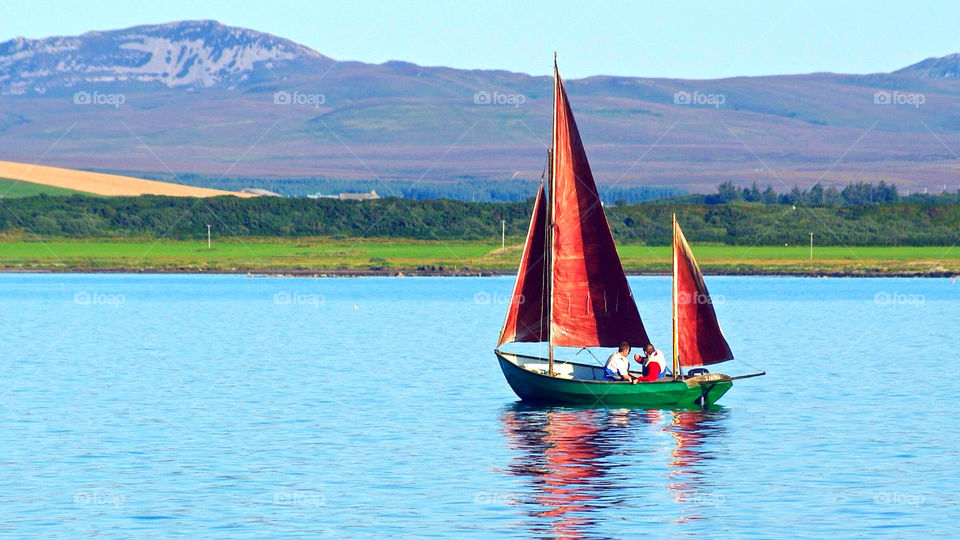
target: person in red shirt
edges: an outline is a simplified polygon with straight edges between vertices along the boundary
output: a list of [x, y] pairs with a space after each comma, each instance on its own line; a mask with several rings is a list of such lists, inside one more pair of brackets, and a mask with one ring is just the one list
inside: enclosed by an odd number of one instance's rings
[[644, 348], [645, 358], [635, 354], [634, 359], [643, 365], [643, 374], [639, 379], [644, 382], [650, 382], [658, 380], [666, 370], [665, 362], [663, 353], [652, 345], [652, 343], [648, 343]]

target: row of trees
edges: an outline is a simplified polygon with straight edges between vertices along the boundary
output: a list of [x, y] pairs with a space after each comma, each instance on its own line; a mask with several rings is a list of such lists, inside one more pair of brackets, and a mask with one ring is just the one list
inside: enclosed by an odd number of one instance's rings
[[736, 202], [747, 202], [774, 205], [781, 204], [819, 206], [844, 206], [874, 204], [891, 204], [900, 202], [923, 203], [956, 204], [960, 203], [960, 189], [956, 193], [924, 194], [913, 194], [905, 197], [900, 195], [896, 186], [882, 181], [877, 184], [859, 182], [850, 184], [839, 190], [835, 186], [824, 187], [819, 183], [808, 189], [802, 190], [795, 185], [789, 192], [778, 193], [769, 185], [762, 191], [755, 181], [750, 187], [739, 187], [729, 181], [719, 185], [715, 194], [701, 195], [692, 195], [670, 198], [667, 202], [683, 202], [715, 205]]
[[[469, 202], [523, 202], [537, 192], [539, 182], [526, 180], [494, 179], [466, 177], [452, 179], [448, 181], [424, 180], [342, 180], [326, 178], [284, 178], [216, 177], [194, 174], [171, 175], [141, 173], [137, 176], [203, 187], [237, 191], [251, 187], [261, 188], [289, 197], [303, 197], [316, 194], [335, 196], [343, 192], [368, 192], [375, 189], [381, 197], [402, 197], [416, 200], [447, 199]], [[612, 186], [600, 185], [599, 190], [602, 198], [608, 205], [619, 200], [625, 203], [634, 203], [686, 194], [685, 188], [654, 186]]]
[[[336, 195], [342, 192], [368, 192], [375, 189], [382, 197], [402, 197], [416, 200], [447, 199], [469, 202], [522, 202], [536, 192], [538, 181], [464, 177], [447, 181], [425, 180], [342, 180], [326, 178], [285, 178], [213, 177], [197, 174], [183, 174], [175, 177], [162, 174], [139, 173], [139, 176], [191, 185], [236, 191], [248, 187], [258, 187], [289, 197], [302, 197], [315, 194]], [[801, 189], [795, 185], [790, 191], [778, 192], [770, 185], [762, 190], [755, 181], [750, 187], [740, 187], [729, 181], [719, 184], [714, 194], [687, 194], [687, 190], [678, 187], [646, 186], [597, 185], [604, 204], [624, 205], [656, 200], [668, 203], [726, 204], [734, 202], [746, 202], [776, 205], [780, 204], [820, 206], [838, 206], [895, 203], [899, 202], [960, 204], [960, 190], [954, 193], [900, 195], [896, 186], [882, 181], [877, 184], [862, 182], [851, 183], [841, 189], [833, 186], [825, 187], [819, 183], [808, 189]]]
[[[58, 197], [42, 196], [0, 200], [0, 233], [13, 234], [23, 232], [47, 236], [82, 237], [126, 237], [205, 238], [207, 223], [228, 236], [292, 237], [307, 236], [348, 237], [381, 237], [449, 240], [499, 238], [501, 220], [506, 222], [508, 235], [521, 238], [526, 232], [533, 203], [474, 203], [446, 200], [413, 200], [393, 197], [367, 201], [264, 197], [245, 199], [230, 197], [199, 199], [154, 196], [101, 198], [81, 196]], [[851, 245], [955, 245], [960, 239], [960, 204], [913, 203], [825, 206], [742, 204], [669, 204], [659, 203], [607, 206], [605, 210], [617, 240], [655, 245], [671, 242], [671, 213], [676, 212], [690, 238], [698, 242], [756, 245], [775, 245], [804, 243], [812, 231], [827, 243]]]

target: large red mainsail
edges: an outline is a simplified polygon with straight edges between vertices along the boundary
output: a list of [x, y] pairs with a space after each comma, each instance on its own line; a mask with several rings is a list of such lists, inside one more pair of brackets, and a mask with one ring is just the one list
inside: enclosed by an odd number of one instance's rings
[[553, 217], [552, 240], [551, 342], [556, 345], [573, 347], [614, 346], [625, 340], [636, 346], [642, 346], [649, 342], [620, 261], [565, 90], [565, 85], [555, 70], [554, 120], [551, 204]]
[[497, 346], [507, 342], [540, 342], [547, 341], [548, 320], [548, 305], [546, 301], [549, 296], [548, 254], [546, 245], [547, 219], [547, 211], [543, 185], [541, 184], [536, 199], [518, 274], [506, 319]]
[[676, 312], [676, 344], [680, 364], [685, 367], [713, 364], [733, 359], [733, 354], [720, 328], [710, 295], [705, 284], [702, 273], [678, 224], [674, 220], [674, 269], [675, 291], [674, 303]]

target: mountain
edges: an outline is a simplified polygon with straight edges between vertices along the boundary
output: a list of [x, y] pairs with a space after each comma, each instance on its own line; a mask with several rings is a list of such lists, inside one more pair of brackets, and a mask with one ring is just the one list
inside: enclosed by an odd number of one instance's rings
[[146, 89], [153, 83], [169, 88], [232, 88], [255, 81], [270, 80], [300, 69], [316, 69], [334, 62], [315, 51], [285, 39], [250, 30], [225, 26], [213, 21], [192, 21], [157, 25], [147, 25], [107, 32], [89, 32], [77, 37], [57, 37], [40, 40], [17, 38], [0, 44], [0, 94], [22, 95], [28, 93], [41, 94], [85, 84], [91, 84]]
[[[553, 79], [512, 72], [428, 67], [397, 61], [378, 64], [335, 60], [294, 42], [257, 31], [225, 26], [213, 21], [186, 21], [36, 40], [17, 38], [0, 44], [0, 159], [67, 167], [172, 177], [184, 173], [220, 177], [449, 180], [458, 178], [535, 179], [541, 174], [550, 132]], [[960, 148], [960, 83], [957, 79], [958, 55], [926, 60], [893, 73], [854, 75], [824, 73], [701, 80], [598, 76], [566, 82], [597, 181], [608, 184], [678, 186], [693, 190], [709, 190], [722, 181], [769, 184], [780, 190], [820, 183], [836, 185], [858, 180], [895, 182], [905, 190], [957, 188]]]
[[960, 52], [942, 57], [932, 57], [894, 72], [896, 74], [930, 78], [949, 79], [957, 78], [960, 74]]

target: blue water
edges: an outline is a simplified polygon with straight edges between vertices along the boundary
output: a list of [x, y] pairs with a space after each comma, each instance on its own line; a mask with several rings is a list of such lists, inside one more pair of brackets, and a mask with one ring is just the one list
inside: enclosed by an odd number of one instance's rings
[[[181, 535], [269, 537], [300, 534], [344, 536], [437, 535], [735, 537], [867, 535], [897, 537], [960, 534], [956, 474], [960, 471], [956, 374], [960, 352], [960, 284], [948, 279], [884, 279], [708, 278], [722, 325], [738, 360], [723, 367], [732, 375], [765, 368], [767, 377], [738, 381], [717, 410], [699, 412], [523, 407], [505, 384], [492, 352], [513, 280], [506, 278], [279, 279], [238, 276], [120, 275], [24, 275], [0, 274], [0, 534], [27, 537]], [[630, 279], [651, 338], [669, 354], [669, 280], [653, 277]]]

